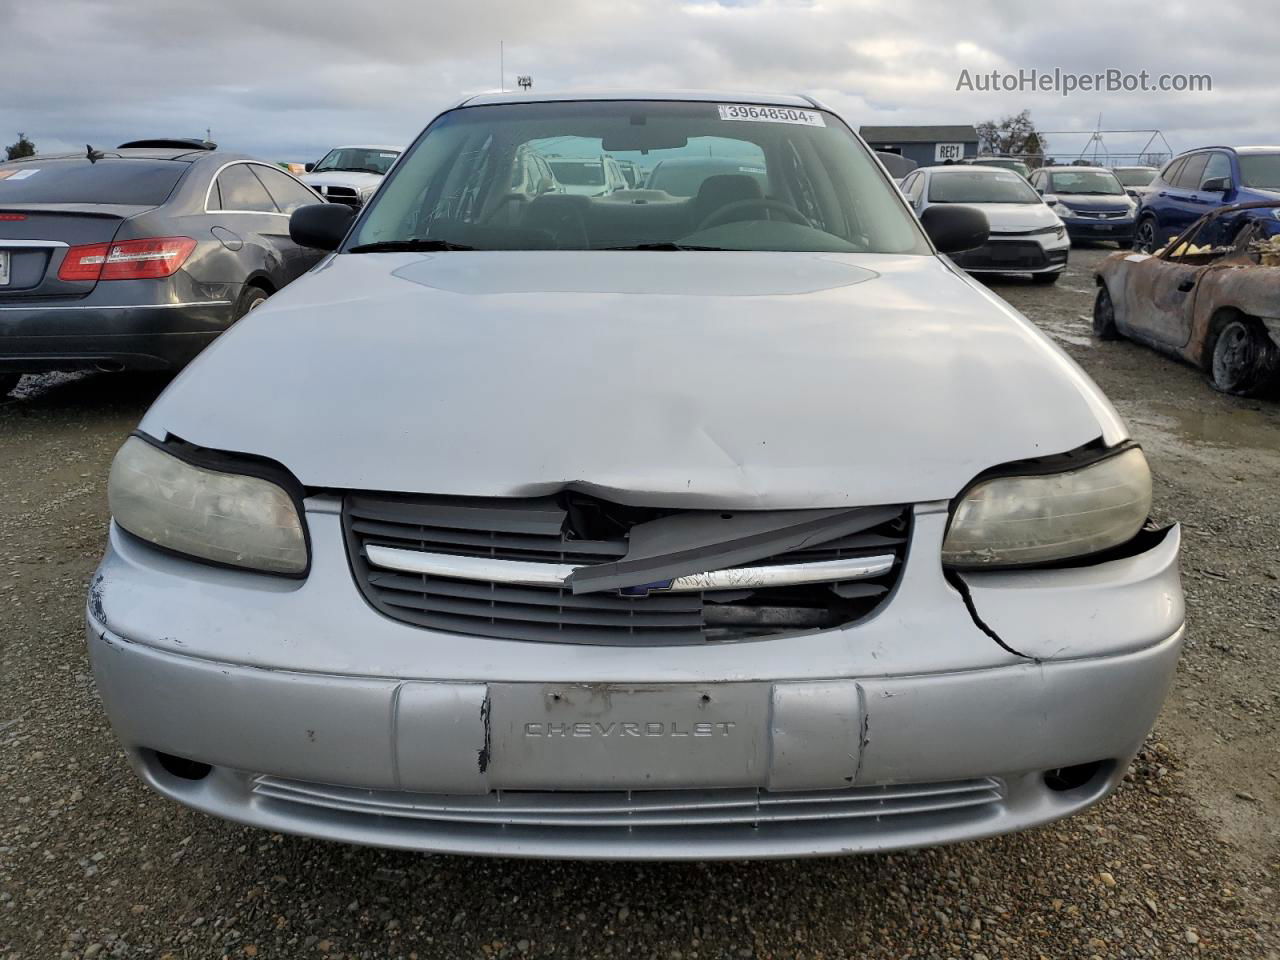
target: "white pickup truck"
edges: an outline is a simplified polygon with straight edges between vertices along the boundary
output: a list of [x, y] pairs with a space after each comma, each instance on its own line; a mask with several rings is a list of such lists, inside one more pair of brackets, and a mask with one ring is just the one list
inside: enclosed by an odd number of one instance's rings
[[319, 163], [306, 165], [306, 174], [302, 177], [303, 181], [331, 202], [343, 203], [358, 208], [371, 196], [402, 151], [403, 147], [385, 146], [351, 145], [332, 148]]

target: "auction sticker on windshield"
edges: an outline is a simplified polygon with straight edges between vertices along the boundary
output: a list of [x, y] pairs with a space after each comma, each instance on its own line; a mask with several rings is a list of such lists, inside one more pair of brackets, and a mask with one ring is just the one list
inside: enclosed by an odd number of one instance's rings
[[820, 112], [783, 107], [731, 104], [719, 104], [718, 108], [720, 120], [753, 121], [787, 123], [821, 127], [825, 127], [825, 122]]

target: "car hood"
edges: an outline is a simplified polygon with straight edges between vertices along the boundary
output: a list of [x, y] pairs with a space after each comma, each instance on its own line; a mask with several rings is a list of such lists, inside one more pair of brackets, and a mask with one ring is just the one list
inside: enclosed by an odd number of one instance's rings
[[1055, 226], [1059, 223], [1058, 218], [1047, 205], [1041, 202], [1034, 203], [994, 203], [964, 204], [985, 213], [992, 232], [1023, 232], [1039, 228]]
[[354, 188], [358, 190], [363, 189], [376, 188], [381, 182], [384, 176], [377, 174], [350, 171], [335, 171], [331, 172], [305, 174], [301, 178], [303, 182], [311, 186], [344, 186]]
[[1053, 198], [1069, 207], [1093, 210], [1128, 210], [1130, 205], [1130, 198], [1127, 194], [1115, 195], [1104, 195], [1055, 193]]
[[570, 487], [618, 501], [646, 505], [757, 508], [836, 507], [952, 498], [981, 470], [1005, 462], [1070, 450], [1103, 436], [1111, 444], [1128, 435], [1112, 407], [1070, 359], [1004, 302], [934, 256], [745, 253], [741, 252], [541, 252], [334, 255], [226, 332], [172, 383], [140, 424], [144, 433], [279, 460], [307, 486], [479, 496], [538, 496]]

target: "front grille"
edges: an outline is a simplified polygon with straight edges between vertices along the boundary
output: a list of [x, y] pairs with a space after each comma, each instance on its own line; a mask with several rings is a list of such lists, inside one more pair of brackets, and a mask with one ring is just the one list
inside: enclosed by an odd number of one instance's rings
[[1001, 240], [984, 244], [976, 248], [953, 255], [955, 262], [962, 267], [968, 268], [1000, 270], [1036, 269], [1049, 265], [1044, 249], [1038, 242], [1030, 241]]
[[866, 617], [883, 601], [898, 578], [909, 533], [909, 513], [904, 507], [885, 508], [869, 527], [730, 567], [746, 573], [777, 566], [890, 557], [892, 565], [874, 575], [794, 585], [704, 589], [670, 592], [660, 587], [630, 595], [620, 589], [576, 594], [557, 577], [547, 582], [515, 582], [492, 575], [421, 573], [371, 562], [370, 548], [392, 548], [402, 557], [451, 557], [508, 562], [526, 567], [547, 580], [547, 572], [610, 563], [626, 556], [630, 527], [673, 513], [626, 507], [584, 497], [546, 498], [536, 500], [411, 497], [381, 494], [349, 494], [344, 501], [344, 526], [353, 573], [365, 598], [380, 612], [399, 621], [454, 634], [533, 641], [649, 645], [686, 644], [765, 637], [806, 630], [827, 629]]
[[352, 206], [360, 206], [360, 200], [358, 191], [352, 188], [340, 186], [326, 186], [324, 189], [324, 194], [330, 202], [342, 203]]
[[817, 791], [772, 792], [755, 788], [642, 791], [495, 791], [482, 795], [439, 795], [327, 785], [262, 775], [252, 779], [252, 791], [261, 798], [366, 817], [390, 817], [474, 827], [511, 828], [624, 828], [631, 831], [653, 828], [727, 826], [757, 827], [809, 821], [882, 821], [889, 818], [927, 817], [993, 806], [1006, 798], [1006, 788], [1002, 779], [984, 778], [928, 783], [881, 785]]

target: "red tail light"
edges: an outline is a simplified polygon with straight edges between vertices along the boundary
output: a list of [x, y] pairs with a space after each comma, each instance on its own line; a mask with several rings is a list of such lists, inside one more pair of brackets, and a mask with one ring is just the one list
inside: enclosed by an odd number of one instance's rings
[[102, 267], [109, 250], [110, 244], [95, 244], [71, 247], [67, 252], [58, 273], [59, 280], [72, 282], [95, 281], [100, 277]]
[[0, 213], [0, 222], [12, 222], [23, 221], [27, 219], [26, 214], [6, 213]]
[[197, 245], [194, 239], [183, 237], [165, 237], [125, 241], [118, 243], [74, 246], [67, 251], [58, 275], [60, 280], [75, 282], [169, 277], [184, 263]]

